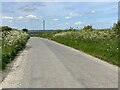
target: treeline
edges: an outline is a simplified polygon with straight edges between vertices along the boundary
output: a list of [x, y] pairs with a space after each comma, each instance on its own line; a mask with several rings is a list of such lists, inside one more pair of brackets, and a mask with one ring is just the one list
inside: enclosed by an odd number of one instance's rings
[[[0, 29], [0, 31], [3, 31], [1, 32], [6, 31], [17, 30], [17, 29], [9, 27], [10, 26], [1, 26]], [[23, 27], [22, 31], [27, 32], [28, 32], [28, 29], [24, 28]]]

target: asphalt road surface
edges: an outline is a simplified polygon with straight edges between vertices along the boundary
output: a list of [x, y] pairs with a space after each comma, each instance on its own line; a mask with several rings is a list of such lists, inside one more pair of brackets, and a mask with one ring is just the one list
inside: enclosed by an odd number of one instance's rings
[[[22, 71], [23, 73], [23, 75], [18, 72], [16, 73], [20, 75], [14, 75], [14, 79], [11, 80], [10, 76], [5, 78], [9, 78], [8, 80], [6, 79], [6, 83], [3, 84], [3, 89], [6, 85], [8, 87], [12, 87], [12, 84], [9, 84], [12, 82], [13, 84], [17, 84], [15, 83], [20, 82], [20, 86], [18, 87], [25, 88], [117, 88], [118, 86], [118, 68], [115, 66], [84, 53], [74, 49], [66, 46], [47, 39], [40, 38], [36, 37], [32, 37], [28, 42], [25, 50], [28, 51], [22, 55], [26, 57], [24, 57], [22, 63], [23, 61], [25, 62], [20, 64], [23, 64], [19, 66], [19, 70], [16, 70], [17, 71]], [[24, 68], [22, 67], [23, 65], [24, 67]]]

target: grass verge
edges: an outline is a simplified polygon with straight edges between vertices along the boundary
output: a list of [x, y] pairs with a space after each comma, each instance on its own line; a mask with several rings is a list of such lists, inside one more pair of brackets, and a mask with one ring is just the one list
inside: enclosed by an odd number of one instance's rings
[[8, 31], [6, 30], [1, 32], [2, 34], [2, 43], [1, 47], [3, 48], [1, 50], [2, 54], [1, 52], [2, 58], [2, 62], [1, 60], [2, 64], [1, 63], [2, 66], [1, 70], [4, 70], [7, 64], [11, 62], [18, 53], [18, 52], [24, 48], [26, 44], [27, 40], [28, 42], [29, 36], [26, 32], [25, 32], [21, 30], [13, 30], [13, 29]]

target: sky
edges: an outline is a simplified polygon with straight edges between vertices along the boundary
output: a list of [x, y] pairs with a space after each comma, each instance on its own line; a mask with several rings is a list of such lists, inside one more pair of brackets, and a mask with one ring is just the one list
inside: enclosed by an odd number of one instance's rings
[[6, 25], [14, 28], [21, 29], [26, 27], [27, 29], [32, 30], [42, 30], [43, 28], [43, 20], [45, 20], [46, 24], [46, 30], [57, 29], [66, 29], [71, 27], [76, 28], [82, 28], [86, 25], [92, 25], [94, 29], [95, 28], [111, 28], [114, 22], [115, 23], [118, 19], [118, 3], [116, 2], [2, 2], [2, 15], [0, 18], [2, 21], [2, 25], [4, 26]]

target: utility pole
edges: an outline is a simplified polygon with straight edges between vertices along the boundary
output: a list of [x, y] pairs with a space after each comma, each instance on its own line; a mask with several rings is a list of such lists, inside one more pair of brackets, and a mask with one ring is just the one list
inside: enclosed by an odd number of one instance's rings
[[43, 30], [45, 30], [45, 20], [43, 20]]

